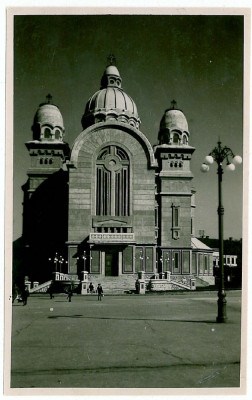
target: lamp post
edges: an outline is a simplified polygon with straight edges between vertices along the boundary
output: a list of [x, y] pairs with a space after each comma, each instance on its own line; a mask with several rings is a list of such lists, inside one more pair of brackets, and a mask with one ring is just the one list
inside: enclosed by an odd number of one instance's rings
[[[226, 310], [226, 297], [224, 285], [224, 267], [223, 258], [224, 254], [223, 247], [223, 224], [224, 208], [222, 202], [222, 188], [223, 166], [223, 162], [225, 161], [227, 165], [226, 168], [229, 172], [235, 170], [235, 164], [242, 164], [242, 158], [237, 155], [235, 156], [231, 149], [225, 146], [223, 147], [219, 140], [217, 145], [205, 158], [205, 162], [202, 164], [201, 169], [202, 172], [209, 172], [209, 165], [213, 164], [214, 160], [217, 164], [218, 184], [218, 222], [219, 244], [219, 258], [220, 262], [219, 267], [219, 279], [218, 302], [218, 314], [215, 322], [221, 323], [225, 323], [227, 319]], [[229, 161], [232, 157], [232, 162]]]
[[141, 271], [143, 271], [143, 263], [144, 257], [143, 256], [143, 252], [144, 251], [140, 250], [140, 254], [139, 258], [141, 263]]
[[83, 261], [83, 268], [84, 266], [83, 270], [86, 271], [86, 259], [87, 259], [86, 255], [86, 251], [84, 250], [82, 257]]
[[63, 265], [62, 265], [64, 262], [64, 258], [61, 256], [59, 257], [60, 271], [58, 272], [62, 273], [62, 269]]
[[[56, 252], [54, 257], [53, 260], [53, 261], [55, 265], [55, 272], [57, 272], [57, 265], [59, 260], [58, 253]], [[52, 258], [48, 258], [49, 261], [52, 261]]]

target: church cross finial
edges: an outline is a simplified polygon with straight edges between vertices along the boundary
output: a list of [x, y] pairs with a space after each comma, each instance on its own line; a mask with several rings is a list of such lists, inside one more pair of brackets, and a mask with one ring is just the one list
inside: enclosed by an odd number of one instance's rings
[[174, 100], [172, 100], [171, 103], [172, 108], [174, 109], [177, 104], [178, 103]]
[[107, 59], [110, 64], [110, 65], [114, 65], [116, 61], [116, 59], [114, 55], [112, 54], [110, 54], [107, 58]]
[[49, 104], [51, 104], [52, 97], [51, 94], [48, 94], [46, 97], [48, 105]]

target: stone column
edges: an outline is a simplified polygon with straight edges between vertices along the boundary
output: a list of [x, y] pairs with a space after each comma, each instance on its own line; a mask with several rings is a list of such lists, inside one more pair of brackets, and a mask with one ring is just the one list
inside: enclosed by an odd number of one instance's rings
[[122, 261], [123, 253], [120, 251], [118, 254], [118, 274], [119, 276], [122, 275]]
[[34, 281], [33, 284], [33, 288], [37, 288], [39, 284], [39, 282], [38, 281]]
[[145, 279], [145, 271], [139, 271], [138, 274], [138, 278], [141, 279]]
[[171, 272], [170, 271], [166, 271], [165, 273], [165, 277], [170, 283], [171, 279]]
[[104, 276], [105, 276], [105, 251], [101, 251], [101, 275]]
[[145, 279], [139, 279], [139, 294], [145, 294]]
[[83, 277], [83, 279], [81, 283], [81, 294], [84, 295], [88, 294], [88, 272], [86, 271], [82, 271]]
[[190, 278], [190, 289], [192, 290], [196, 290], [196, 279], [194, 278]]

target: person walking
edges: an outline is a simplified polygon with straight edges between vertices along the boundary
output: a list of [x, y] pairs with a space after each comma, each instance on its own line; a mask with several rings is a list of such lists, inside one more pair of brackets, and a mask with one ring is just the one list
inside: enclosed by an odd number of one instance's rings
[[26, 304], [27, 306], [27, 299], [29, 295], [29, 293], [27, 289], [24, 289], [22, 292], [22, 296], [21, 294], [24, 307]]
[[72, 289], [69, 289], [67, 297], [69, 303], [70, 301], [71, 303], [72, 294], [73, 296]]
[[89, 286], [89, 293], [92, 293], [90, 294], [94, 293], [94, 287], [92, 283], [92, 281]]
[[48, 290], [48, 291], [50, 295], [50, 299], [53, 299], [54, 297], [52, 287], [51, 285]]
[[103, 296], [103, 290], [101, 285], [99, 282], [97, 289], [98, 297], [98, 301], [101, 301], [101, 297]]

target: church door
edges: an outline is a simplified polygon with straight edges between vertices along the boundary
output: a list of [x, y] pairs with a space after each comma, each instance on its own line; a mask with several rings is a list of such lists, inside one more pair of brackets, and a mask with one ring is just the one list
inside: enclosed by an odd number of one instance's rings
[[106, 252], [105, 259], [105, 276], [118, 276], [118, 252], [112, 251], [108, 252]]

